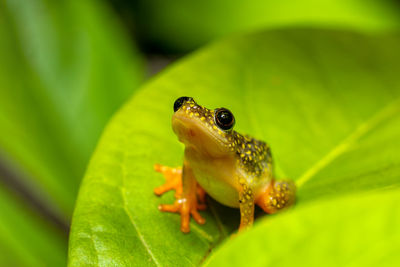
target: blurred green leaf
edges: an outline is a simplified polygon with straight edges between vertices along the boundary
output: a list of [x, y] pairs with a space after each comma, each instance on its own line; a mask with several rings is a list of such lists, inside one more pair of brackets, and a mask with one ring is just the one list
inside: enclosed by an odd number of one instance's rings
[[266, 218], [251, 231], [243, 235], [240, 235], [210, 257], [208, 262], [203, 266], [341, 266], [398, 266], [400, 262], [400, 255], [398, 251], [400, 244], [400, 208], [398, 204], [400, 200], [400, 190], [369, 195], [363, 195], [355, 194], [348, 197], [315, 203], [272, 218]]
[[[180, 0], [165, 1], [161, 0], [146, 0], [136, 1], [132, 3], [128, 1], [124, 2], [114, 0], [121, 9], [126, 8], [122, 5], [130, 5], [134, 14], [135, 28], [148, 45], [156, 46], [160, 49], [176, 51], [185, 51], [193, 49], [209, 41], [227, 34], [257, 29], [274, 28], [285, 26], [304, 25], [319, 27], [340, 28], [346, 28], [367, 31], [374, 31], [398, 29], [400, 25], [400, 4], [394, 0], [330, 0], [326, 1], [312, 0], [294, 1], [250, 0], [246, 1], [232, 0], [215, 1], [211, 0], [196, 1]], [[121, 10], [122, 15], [127, 14], [126, 10]]]
[[[317, 205], [323, 197], [341, 195], [399, 185], [400, 163], [400, 82], [398, 78], [400, 63], [399, 38], [395, 36], [367, 36], [350, 32], [296, 29], [287, 29], [236, 37], [213, 45], [183, 60], [144, 86], [114, 118], [105, 130], [83, 181], [73, 219], [69, 251], [69, 265], [84, 266], [89, 264], [110, 265], [197, 265], [205, 259], [222, 238], [240, 223], [232, 214], [235, 210], [227, 209], [217, 212], [214, 205], [205, 214], [208, 223], [203, 227], [192, 224], [192, 233], [186, 236], [179, 231], [179, 215], [160, 213], [157, 209], [157, 204], [173, 202], [172, 194], [158, 198], [153, 195], [153, 188], [163, 183], [163, 178], [152, 170], [155, 162], [177, 167], [182, 161], [183, 149], [172, 132], [170, 122], [173, 100], [182, 95], [192, 96], [201, 104], [210, 108], [227, 107], [235, 114], [237, 131], [250, 134], [269, 143], [274, 156], [278, 177], [287, 177], [297, 180], [299, 185], [298, 209], [305, 203]], [[285, 240], [277, 234], [270, 242], [285, 247]], [[313, 222], [324, 228], [326, 221], [316, 214]], [[331, 239], [332, 249], [340, 244]]]
[[0, 71], [0, 148], [3, 156], [11, 160], [19, 171], [25, 174], [24, 183], [37, 193], [37, 197], [53, 206], [68, 218], [72, 211], [79, 184], [86, 165], [104, 125], [115, 110], [133, 91], [141, 81], [142, 76], [141, 61], [124, 34], [120, 30], [118, 23], [102, 1], [61, 1], [39, 0], [28, 1], [14, 0], [2, 4], [0, 19], [0, 56], [1, 60]]
[[[102, 1], [58, 1], [40, 0], [26, 1], [0, 1], [0, 168], [1, 182], [7, 181], [42, 204], [35, 210], [26, 195], [21, 199], [6, 191], [4, 184], [0, 183], [0, 262], [7, 266], [62, 266], [66, 264], [67, 236], [54, 226], [46, 212], [50, 211], [55, 216], [66, 224], [71, 215], [81, 177], [103, 127], [113, 112], [129, 96], [142, 80], [141, 60], [130, 44], [115, 18]], [[11, 175], [2, 173], [2, 169], [7, 169]], [[16, 176], [20, 180], [12, 181]]]
[[61, 233], [59, 229], [55, 229], [51, 224], [45, 221], [36, 214], [29, 210], [22, 201], [0, 186], [0, 261], [2, 266], [65, 266], [67, 258], [66, 255], [67, 245], [64, 234]]

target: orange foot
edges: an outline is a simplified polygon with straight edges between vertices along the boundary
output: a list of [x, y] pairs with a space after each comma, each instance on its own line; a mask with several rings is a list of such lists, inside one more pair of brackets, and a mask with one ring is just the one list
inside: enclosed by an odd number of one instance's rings
[[170, 191], [171, 190], [175, 190], [175, 198], [179, 198], [182, 194], [182, 178], [181, 180], [182, 173], [182, 169], [181, 167], [173, 168], [165, 166], [163, 166], [159, 164], [155, 164], [154, 167], [155, 171], [156, 171], [163, 174], [166, 180], [165, 184], [162, 185], [154, 189], [154, 193], [158, 196], [160, 196], [166, 192]]
[[174, 168], [163, 166], [159, 164], [155, 164], [154, 168], [158, 172], [162, 173], [166, 179], [166, 183], [161, 186], [154, 189], [155, 194], [159, 196], [166, 192], [171, 190], [175, 190], [175, 200], [174, 204], [170, 205], [163, 204], [158, 206], [159, 210], [165, 212], [172, 212], [181, 214], [181, 231], [187, 234], [190, 230], [189, 224], [191, 215], [196, 222], [200, 224], [204, 224], [205, 220], [198, 212], [198, 210], [206, 210], [205, 197], [205, 193], [204, 189], [197, 184], [196, 193], [183, 197], [182, 194], [182, 167]]

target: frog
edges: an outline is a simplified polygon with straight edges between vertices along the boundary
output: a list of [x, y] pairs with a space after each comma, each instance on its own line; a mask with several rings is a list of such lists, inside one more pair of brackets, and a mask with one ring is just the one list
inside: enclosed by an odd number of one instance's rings
[[159, 164], [154, 164], [154, 169], [165, 177], [165, 183], [155, 188], [154, 192], [158, 197], [171, 190], [175, 191], [175, 200], [173, 204], [162, 204], [157, 207], [162, 212], [180, 213], [180, 230], [184, 233], [190, 233], [190, 221], [191, 217], [199, 224], [204, 224], [205, 220], [199, 212], [207, 208], [206, 195], [229, 207], [240, 209], [240, 219], [239, 232], [250, 228], [254, 222], [254, 213], [256, 205], [268, 214], [272, 214], [290, 207], [295, 201], [296, 186], [292, 180], [286, 179], [275, 179], [274, 168], [270, 146], [266, 143], [247, 135], [243, 135], [234, 130], [235, 118], [232, 112], [226, 108], [209, 109], [198, 104], [192, 97], [181, 96], [173, 104], [172, 129], [180, 142], [184, 144], [184, 154], [182, 167], [170, 167]]

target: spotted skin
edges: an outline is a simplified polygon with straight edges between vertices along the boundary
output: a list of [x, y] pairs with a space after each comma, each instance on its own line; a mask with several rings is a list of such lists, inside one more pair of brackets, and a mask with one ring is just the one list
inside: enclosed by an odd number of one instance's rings
[[293, 182], [289, 180], [275, 180], [273, 173], [273, 163], [270, 147], [264, 142], [251, 137], [247, 135], [243, 135], [233, 130], [234, 118], [230, 111], [222, 108], [212, 110], [197, 104], [192, 98], [182, 97], [175, 102], [172, 123], [173, 130], [185, 147], [184, 163], [183, 168], [190, 169], [190, 175], [181, 174], [182, 183], [176, 183], [176, 188], [171, 188], [170, 184], [166, 187], [184, 194], [176, 196], [175, 206], [164, 211], [175, 211], [181, 213], [182, 219], [181, 228], [184, 233], [189, 231], [188, 215], [183, 211], [180, 203], [192, 203], [190, 208], [187, 208], [197, 221], [203, 223], [203, 220], [197, 212], [196, 207], [205, 206], [197, 197], [196, 190], [203, 190], [218, 201], [226, 205], [240, 208], [241, 220], [239, 230], [244, 230], [253, 224], [255, 203], [268, 213], [274, 213], [293, 204], [295, 197], [295, 187]]
[[215, 123], [214, 116], [214, 111], [199, 105], [192, 99], [191, 99], [187, 101], [178, 109], [178, 111], [182, 110], [191, 118], [196, 118], [200, 120], [209, 130], [219, 134], [225, 137], [227, 137], [232, 134], [232, 133], [228, 131], [224, 131], [218, 128]]
[[273, 181], [271, 189], [269, 192], [269, 197], [266, 201], [266, 209], [267, 209], [269, 213], [274, 213], [277, 211], [293, 204], [294, 199], [295, 187], [293, 181], [287, 180], [283, 180], [279, 181]]
[[272, 173], [272, 157], [270, 149], [266, 143], [253, 138], [247, 135], [242, 135], [233, 130], [232, 134], [235, 146], [234, 146], [237, 157], [237, 160], [241, 167], [250, 175], [256, 177], [261, 177], [265, 171]]
[[270, 147], [264, 142], [258, 140], [247, 135], [243, 135], [233, 130], [229, 131], [224, 131], [217, 127], [214, 116], [214, 111], [197, 104], [193, 99], [191, 99], [183, 104], [179, 110], [184, 110], [187, 115], [191, 118], [197, 118], [202, 122], [212, 131], [224, 137], [228, 142], [226, 145], [231, 151], [236, 153], [237, 161], [244, 170], [250, 175], [256, 177], [261, 177], [264, 171], [272, 172], [272, 157]]

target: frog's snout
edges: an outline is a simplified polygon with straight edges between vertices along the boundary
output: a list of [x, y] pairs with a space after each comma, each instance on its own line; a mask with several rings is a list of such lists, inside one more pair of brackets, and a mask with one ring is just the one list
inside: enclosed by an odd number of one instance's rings
[[176, 135], [181, 139], [179, 140], [193, 140], [197, 135], [196, 130], [192, 128], [187, 126], [188, 125], [182, 126], [184, 125], [179, 125], [181, 126], [176, 127], [174, 131], [175, 131]]
[[172, 122], [172, 126], [173, 130], [178, 137], [179, 137], [179, 140], [189, 140], [195, 136], [196, 136], [196, 131], [191, 127], [190, 122], [190, 121], [185, 118], [184, 116], [180, 116], [179, 114], [175, 114], [173, 117]]

